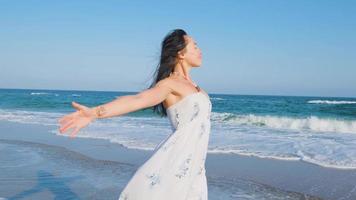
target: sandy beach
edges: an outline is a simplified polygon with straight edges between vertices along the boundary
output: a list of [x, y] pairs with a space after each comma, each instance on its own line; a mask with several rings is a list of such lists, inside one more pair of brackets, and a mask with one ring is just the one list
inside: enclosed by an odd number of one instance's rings
[[[145, 160], [149, 158], [152, 152], [148, 151], [126, 148], [121, 145], [98, 139], [75, 138], [63, 137], [50, 132], [56, 126], [44, 126], [36, 124], [25, 124], [0, 121], [0, 160], [1, 164], [0, 185], [0, 197], [9, 199], [34, 198], [49, 199], [53, 198], [86, 199], [117, 199], [121, 191], [135, 171]], [[346, 170], [327, 168], [300, 161], [290, 161], [271, 159], [266, 159], [249, 156], [242, 156], [234, 154], [227, 154], [209, 153], [207, 158], [206, 165], [209, 193], [209, 199], [328, 199], [356, 199], [356, 170]]]

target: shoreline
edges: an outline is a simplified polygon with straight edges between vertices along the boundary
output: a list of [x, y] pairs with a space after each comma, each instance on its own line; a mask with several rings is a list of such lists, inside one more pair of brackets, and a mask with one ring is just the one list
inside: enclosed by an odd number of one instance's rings
[[[291, 191], [320, 197], [324, 199], [336, 199], [344, 197], [344, 199], [356, 199], [356, 170], [327, 168], [298, 160], [281, 160], [269, 158], [261, 158], [234, 154], [216, 153], [208, 153], [206, 164], [206, 170], [208, 182], [214, 182], [215, 178], [227, 180], [234, 179], [252, 181], [257, 184], [263, 184], [281, 189], [287, 191]], [[55, 129], [55, 126], [43, 126], [36, 124], [22, 124], [14, 122], [10, 122], [0, 121], [0, 126], [1, 134], [0, 139], [21, 141], [38, 143], [62, 147], [97, 160], [112, 161], [120, 163], [132, 165], [136, 168], [145, 162], [151, 156], [152, 151], [129, 149], [119, 144], [112, 143], [108, 141], [100, 139], [77, 138], [73, 139], [57, 135], [48, 131]], [[24, 130], [28, 133], [32, 134], [24, 134]]]

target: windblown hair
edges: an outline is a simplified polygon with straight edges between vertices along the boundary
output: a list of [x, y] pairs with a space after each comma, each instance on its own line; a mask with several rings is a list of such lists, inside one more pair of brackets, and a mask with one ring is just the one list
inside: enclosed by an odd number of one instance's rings
[[[153, 75], [153, 81], [149, 87], [150, 88], [154, 87], [159, 81], [169, 76], [171, 72], [173, 72], [174, 68], [178, 61], [177, 57], [179, 51], [183, 50], [187, 46], [184, 36], [188, 34], [182, 29], [174, 29], [167, 34], [164, 38], [161, 44], [161, 48], [160, 59], [159, 63]], [[152, 106], [153, 111], [161, 116], [167, 116], [167, 112], [162, 103]]]

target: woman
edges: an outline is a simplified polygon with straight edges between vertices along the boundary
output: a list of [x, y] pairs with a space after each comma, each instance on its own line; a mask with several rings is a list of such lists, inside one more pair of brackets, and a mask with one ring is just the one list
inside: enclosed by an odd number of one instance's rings
[[78, 131], [93, 121], [100, 118], [107, 118], [121, 115], [141, 109], [151, 107], [163, 116], [168, 116], [174, 131], [163, 141], [157, 145], [151, 157], [141, 166], [137, 170], [120, 195], [119, 200], [144, 200], [153, 199], [158, 200], [175, 199], [179, 200], [194, 199], [208, 200], [207, 182], [205, 172], [205, 162], [210, 131], [210, 117], [212, 105], [208, 94], [197, 86], [191, 79], [189, 73], [192, 68], [200, 66], [202, 61], [201, 52], [193, 38], [187, 35], [184, 30], [176, 29], [167, 34], [163, 40], [160, 61], [155, 74], [155, 78], [150, 88], [134, 95], [122, 96], [111, 102], [91, 108], [72, 102], [73, 107], [78, 110], [59, 119], [61, 126], [59, 132], [63, 133], [70, 129], [74, 129], [70, 135], [74, 138]]

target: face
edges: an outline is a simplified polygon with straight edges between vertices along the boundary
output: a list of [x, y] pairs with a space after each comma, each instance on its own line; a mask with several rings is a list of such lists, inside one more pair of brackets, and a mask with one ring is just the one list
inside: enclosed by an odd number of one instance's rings
[[202, 61], [202, 53], [200, 49], [195, 41], [192, 37], [186, 35], [183, 37], [185, 37], [187, 44], [180, 57], [181, 58], [189, 65], [193, 67], [196, 67], [201, 65]]

